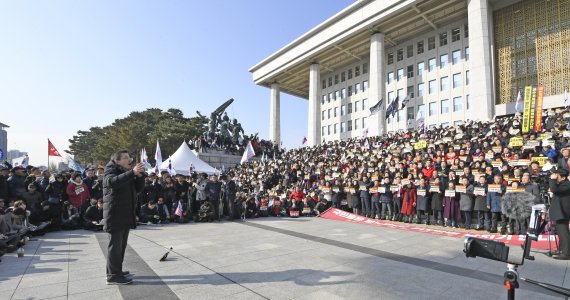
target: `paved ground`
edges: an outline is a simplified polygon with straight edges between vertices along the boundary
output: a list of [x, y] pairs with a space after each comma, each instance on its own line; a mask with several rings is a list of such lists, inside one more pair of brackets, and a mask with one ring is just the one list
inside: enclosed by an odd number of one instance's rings
[[[265, 218], [244, 222], [231, 222], [143, 227], [131, 232], [126, 257], [126, 268], [135, 274], [135, 284], [118, 287], [105, 285], [105, 258], [102, 249], [107, 241], [107, 235], [81, 231], [51, 233], [27, 245], [25, 258], [17, 258], [15, 254], [4, 255], [0, 264], [0, 299], [261, 299], [506, 299], [506, 293], [502, 285], [502, 277], [507, 265], [502, 263], [481, 259], [467, 259], [462, 252], [463, 242], [459, 239], [314, 218], [288, 219]], [[554, 260], [537, 251], [535, 261], [526, 262], [519, 270], [521, 276], [564, 286], [570, 288], [567, 263]], [[517, 299], [561, 299], [523, 283], [517, 293]], [[167, 262], [158, 262], [169, 246], [174, 248]]]

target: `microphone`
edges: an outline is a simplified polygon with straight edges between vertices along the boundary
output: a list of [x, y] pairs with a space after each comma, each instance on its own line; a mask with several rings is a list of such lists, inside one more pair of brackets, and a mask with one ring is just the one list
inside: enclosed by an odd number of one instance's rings
[[502, 198], [501, 208], [504, 215], [512, 219], [519, 220], [523, 220], [531, 216], [532, 208], [535, 200], [535, 196], [529, 193], [525, 192], [506, 193]]

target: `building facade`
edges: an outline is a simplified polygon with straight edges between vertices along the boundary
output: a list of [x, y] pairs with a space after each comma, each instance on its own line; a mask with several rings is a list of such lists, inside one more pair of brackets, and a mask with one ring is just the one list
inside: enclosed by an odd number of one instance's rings
[[[280, 142], [280, 93], [284, 92], [308, 100], [308, 145], [314, 145], [327, 141], [413, 129], [423, 126], [452, 125], [468, 120], [489, 120], [496, 116], [515, 113], [515, 103], [518, 92], [523, 90], [526, 85], [545, 84], [544, 108], [563, 107], [563, 95], [570, 79], [570, 0], [402, 0], [398, 1], [360, 0], [333, 16], [250, 69], [256, 84], [270, 88], [270, 140]], [[386, 109], [398, 98], [398, 111], [386, 117]], [[370, 107], [382, 101], [379, 112], [371, 114]]]

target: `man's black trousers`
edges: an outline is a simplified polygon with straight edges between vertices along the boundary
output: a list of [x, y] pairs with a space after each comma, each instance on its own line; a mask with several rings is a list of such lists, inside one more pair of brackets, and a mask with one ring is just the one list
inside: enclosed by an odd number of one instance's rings
[[127, 229], [123, 229], [115, 230], [109, 233], [109, 240], [107, 260], [107, 278], [119, 276], [122, 274], [122, 267], [130, 229], [126, 228]]
[[570, 234], [569, 230], [568, 223], [569, 220], [557, 220], [556, 223], [556, 230], [560, 240], [560, 247], [561, 255], [568, 256], [570, 256]]

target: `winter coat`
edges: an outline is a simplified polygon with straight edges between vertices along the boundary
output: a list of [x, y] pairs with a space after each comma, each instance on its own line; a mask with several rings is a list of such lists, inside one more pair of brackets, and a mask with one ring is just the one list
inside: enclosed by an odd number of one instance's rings
[[466, 193], [460, 193], [460, 198], [459, 202], [461, 211], [472, 211], [474, 203], [473, 198], [473, 192], [474, 188], [472, 185], [468, 185], [466, 189]]
[[505, 193], [506, 189], [506, 186], [502, 185], [501, 186], [501, 191], [502, 193], [500, 194], [496, 192], [488, 192], [487, 195], [486, 202], [487, 206], [490, 206], [490, 209], [492, 213], [500, 213], [502, 210], [501, 205], [501, 201], [502, 197]]
[[406, 186], [402, 187], [401, 191], [402, 197], [402, 206], [401, 213], [405, 215], [412, 215], [416, 213], [416, 207], [417, 198], [416, 189], [415, 185], [411, 184], [410, 187]]
[[445, 218], [458, 220], [461, 218], [460, 209], [460, 202], [459, 204], [460, 197], [459, 193], [455, 193], [455, 196], [451, 197], [447, 196], [446, 197], [444, 193], [443, 202], [444, 208], [443, 213], [443, 217]]
[[136, 227], [137, 193], [143, 192], [144, 184], [144, 176], [137, 177], [133, 170], [126, 170], [116, 164], [111, 160], [105, 167], [103, 184], [104, 202], [103, 215], [104, 231], [109, 232], [117, 230], [122, 230]]
[[551, 201], [550, 214], [550, 219], [554, 221], [565, 220], [570, 220], [570, 181], [566, 180], [562, 181], [559, 185], [556, 180], [550, 179], [549, 182], [549, 186], [553, 193], [553, 197]]
[[443, 210], [442, 193], [442, 191], [441, 186], [439, 187], [440, 193], [432, 192], [429, 193], [431, 198], [431, 208], [432, 210], [441, 211]]
[[429, 191], [427, 186], [422, 187], [418, 187], [417, 190], [418, 191], [422, 189], [426, 191], [426, 192], [425, 196], [417, 195], [416, 206], [416, 210], [423, 211], [427, 211], [431, 210], [431, 208], [429, 204]]
[[[486, 196], [474, 195], [475, 199], [474, 204], [474, 211], [481, 211], [488, 212], [489, 210], [487, 207], [486, 200]], [[478, 183], [477, 182], [474, 186], [474, 190], [477, 187], [481, 187], [485, 188], [485, 192], [487, 193], [487, 184], [482, 185]]]
[[69, 198], [69, 202], [74, 206], [79, 209], [80, 208], [90, 199], [90, 193], [88, 188], [86, 184], [82, 183], [79, 185], [74, 182], [70, 182], [67, 187], [66, 192]]
[[8, 184], [9, 194], [12, 197], [21, 196], [25, 191], [26, 193], [27, 189], [25, 185], [25, 177], [16, 175], [14, 174], [7, 180]]

